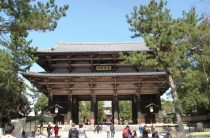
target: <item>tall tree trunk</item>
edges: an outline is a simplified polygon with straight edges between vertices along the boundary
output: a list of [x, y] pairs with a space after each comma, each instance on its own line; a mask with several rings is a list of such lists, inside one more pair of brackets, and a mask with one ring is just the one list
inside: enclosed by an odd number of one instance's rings
[[176, 86], [172, 77], [170, 73], [169, 76], [169, 81], [171, 89], [171, 93], [173, 101], [175, 111], [178, 127], [178, 131], [180, 135], [179, 138], [186, 138], [186, 134], [184, 130], [184, 127], [182, 121], [180, 107], [177, 94], [176, 87]]

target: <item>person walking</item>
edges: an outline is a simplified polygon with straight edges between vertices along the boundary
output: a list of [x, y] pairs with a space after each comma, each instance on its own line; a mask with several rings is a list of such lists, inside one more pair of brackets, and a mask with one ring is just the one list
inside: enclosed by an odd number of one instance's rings
[[85, 128], [83, 127], [83, 123], [79, 123], [79, 129], [78, 130], [79, 134], [79, 138], [86, 138]]
[[5, 134], [2, 138], [17, 138], [11, 135], [11, 134], [14, 129], [14, 125], [11, 123], [7, 123], [5, 126], [4, 130]]
[[152, 138], [159, 138], [158, 131], [154, 128], [156, 127], [153, 127], [152, 132]]
[[26, 133], [23, 129], [21, 136], [21, 138], [26, 138]]
[[141, 137], [143, 133], [143, 127], [141, 123], [139, 127], [140, 137]]
[[133, 129], [131, 138], [137, 138], [137, 134], [135, 129], [134, 131]]
[[107, 138], [110, 138], [110, 127], [107, 123], [106, 133], [107, 131]]
[[69, 130], [68, 138], [79, 138], [79, 131], [76, 129], [75, 124], [76, 123], [72, 123], [72, 126]]
[[172, 137], [168, 131], [167, 134], [162, 138], [172, 138]]
[[54, 130], [55, 138], [59, 137], [58, 136], [59, 128], [57, 124], [56, 124], [54, 128]]
[[127, 125], [123, 130], [123, 132], [122, 137], [125, 138], [130, 138], [132, 134], [131, 133], [129, 126]]
[[96, 127], [97, 134], [99, 134], [100, 128], [99, 124], [97, 124]]
[[52, 129], [50, 124], [49, 123], [47, 128], [48, 138], [50, 138], [50, 137], [52, 134], [51, 128]]
[[148, 138], [148, 133], [149, 135], [150, 131], [147, 127], [147, 126], [146, 124], [143, 128], [143, 133], [142, 138]]
[[115, 130], [114, 124], [112, 123], [111, 122], [110, 128], [111, 134], [111, 138], [114, 138]]

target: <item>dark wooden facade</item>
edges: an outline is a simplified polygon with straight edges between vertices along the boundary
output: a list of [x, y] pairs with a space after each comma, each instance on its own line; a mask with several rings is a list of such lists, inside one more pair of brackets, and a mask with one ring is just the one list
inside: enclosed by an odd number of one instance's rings
[[[92, 123], [97, 123], [97, 101], [104, 100], [112, 100], [113, 122], [118, 124], [119, 116], [119, 109], [118, 104], [120, 100], [132, 100], [133, 123], [151, 123], [159, 122], [159, 112], [161, 108], [160, 101], [160, 96], [164, 93], [167, 88], [167, 77], [165, 72], [156, 71], [152, 69], [147, 69], [141, 70], [136, 66], [129, 63], [122, 62], [120, 55], [121, 52], [126, 53], [133, 52], [149, 51], [144, 45], [143, 43], [60, 43], [57, 48], [48, 50], [38, 51], [34, 54], [38, 57], [38, 64], [47, 71], [43, 73], [35, 73], [31, 72], [22, 74], [36, 86], [46, 91], [49, 97], [49, 105], [58, 104], [63, 107], [59, 112], [64, 116], [66, 122], [74, 121], [74, 122], [78, 123], [78, 108], [79, 101], [91, 101]], [[155, 103], [159, 107], [154, 109], [153, 113], [149, 112], [148, 108], [144, 108], [151, 103]]]

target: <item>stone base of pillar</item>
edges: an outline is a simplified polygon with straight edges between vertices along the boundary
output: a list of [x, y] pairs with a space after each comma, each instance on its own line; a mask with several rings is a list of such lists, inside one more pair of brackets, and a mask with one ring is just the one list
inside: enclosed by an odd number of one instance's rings
[[155, 115], [155, 119], [156, 123], [160, 123], [160, 121], [159, 114], [157, 112]]
[[94, 125], [95, 124], [95, 120], [93, 119], [91, 119], [90, 122], [91, 125]]
[[63, 123], [68, 123], [66, 124], [71, 125], [72, 121], [71, 117], [71, 113], [69, 112], [67, 113], [66, 122]]
[[141, 118], [140, 116], [137, 120], [139, 125], [140, 124], [144, 124], [145, 122], [145, 121], [144, 119], [142, 115]]
[[69, 120], [68, 124], [69, 122], [69, 125], [72, 125], [73, 121], [71, 120]]
[[119, 123], [118, 119], [114, 119], [114, 124], [118, 125], [117, 124]]
[[138, 124], [141, 124], [142, 122], [140, 118], [138, 118], [137, 122], [138, 120]]

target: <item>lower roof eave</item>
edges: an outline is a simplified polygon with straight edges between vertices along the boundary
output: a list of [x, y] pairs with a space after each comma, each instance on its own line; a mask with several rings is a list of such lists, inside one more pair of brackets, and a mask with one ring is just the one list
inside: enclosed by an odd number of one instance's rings
[[103, 72], [97, 73], [42, 73], [34, 72], [22, 73], [23, 76], [28, 77], [97, 77], [98, 75], [98, 77], [102, 76], [100, 77], [117, 76], [160, 76], [158, 75], [163, 76], [167, 75], [166, 72], [162, 71], [160, 72], [109, 72], [103, 73], [105, 72], [101, 73]]

